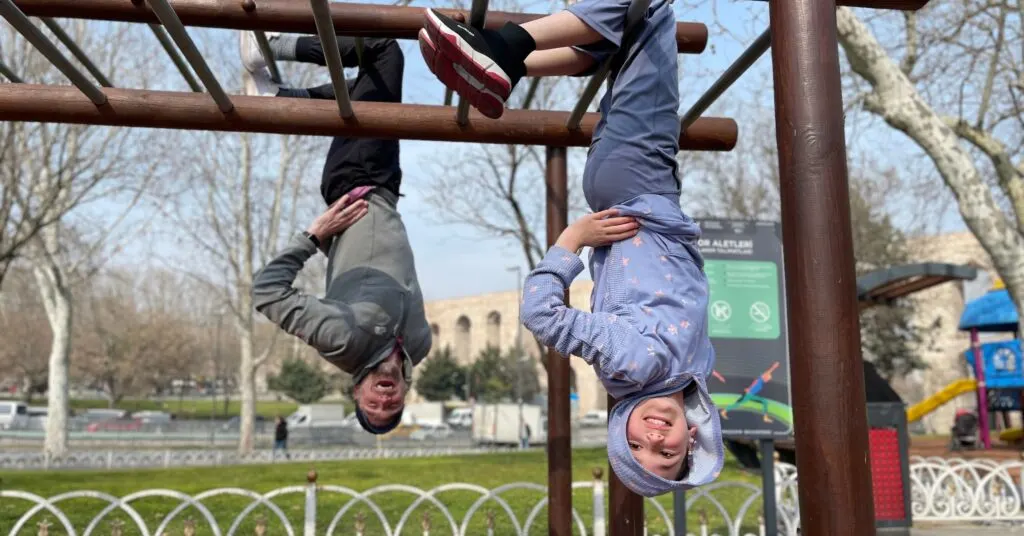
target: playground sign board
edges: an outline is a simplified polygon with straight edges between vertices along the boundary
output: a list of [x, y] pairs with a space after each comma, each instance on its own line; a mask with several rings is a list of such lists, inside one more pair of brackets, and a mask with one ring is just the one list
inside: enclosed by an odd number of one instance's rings
[[753, 439], [787, 438], [792, 436], [792, 410], [789, 385], [788, 343], [781, 235], [781, 225], [775, 222], [720, 219], [700, 219], [702, 234], [700, 244], [710, 288], [708, 315], [708, 329], [716, 354], [716, 368], [707, 384], [721, 416], [722, 430], [726, 437]]

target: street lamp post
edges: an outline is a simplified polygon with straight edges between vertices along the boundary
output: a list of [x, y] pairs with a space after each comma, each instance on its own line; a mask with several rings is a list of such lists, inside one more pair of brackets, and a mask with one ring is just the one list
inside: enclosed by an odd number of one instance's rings
[[518, 412], [520, 444], [520, 449], [528, 447], [526, 443], [528, 439], [525, 433], [523, 400], [522, 385], [522, 350], [521, 346], [522, 332], [522, 324], [520, 318], [521, 297], [522, 293], [522, 270], [520, 266], [508, 267], [507, 271], [516, 273], [517, 293], [517, 313], [515, 318], [516, 326], [515, 355], [516, 379], [516, 395], [518, 406]]

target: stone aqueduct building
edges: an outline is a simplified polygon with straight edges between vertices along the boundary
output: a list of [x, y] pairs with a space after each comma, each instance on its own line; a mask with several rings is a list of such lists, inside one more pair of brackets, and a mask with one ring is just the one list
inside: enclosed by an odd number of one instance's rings
[[[426, 306], [426, 314], [433, 330], [435, 350], [448, 346], [460, 364], [467, 364], [489, 345], [504, 351], [515, 346], [517, 333], [521, 331], [523, 351], [538, 359], [538, 348], [531, 334], [524, 328], [518, 329], [519, 301], [518, 293], [514, 290], [468, 297], [428, 302]], [[607, 395], [591, 367], [580, 359], [573, 358], [569, 361], [579, 400], [578, 409], [580, 415], [592, 409], [605, 409]], [[570, 287], [572, 307], [589, 311], [589, 299], [593, 284], [590, 280], [579, 280]], [[538, 361], [538, 378], [542, 389], [546, 389], [546, 376]]]
[[[913, 295], [919, 304], [916, 324], [930, 336], [932, 344], [920, 351], [931, 368], [894, 381], [894, 386], [909, 404], [917, 402], [942, 388], [954, 379], [969, 376], [969, 370], [961, 354], [969, 345], [968, 335], [955, 330], [965, 302], [987, 291], [993, 281], [990, 259], [973, 236], [968, 231], [914, 240], [911, 245], [916, 261], [971, 264], [980, 270], [976, 282], [948, 283]], [[459, 363], [467, 363], [489, 344], [505, 350], [515, 345], [518, 314], [518, 297], [515, 290], [454, 299], [440, 300], [426, 303], [427, 316], [433, 328], [435, 348], [450, 346]], [[606, 393], [590, 367], [580, 359], [572, 358], [570, 362], [579, 399], [579, 412], [606, 408]], [[965, 394], [935, 412], [921, 421], [930, 433], [948, 433], [956, 408], [975, 409], [974, 394]], [[589, 298], [593, 282], [580, 280], [571, 286], [571, 304], [578, 309], [589, 310]], [[537, 357], [537, 347], [528, 332], [523, 329], [523, 349]], [[542, 369], [537, 372], [542, 387], [546, 387], [546, 378]], [[939, 327], [933, 327], [937, 318]]]

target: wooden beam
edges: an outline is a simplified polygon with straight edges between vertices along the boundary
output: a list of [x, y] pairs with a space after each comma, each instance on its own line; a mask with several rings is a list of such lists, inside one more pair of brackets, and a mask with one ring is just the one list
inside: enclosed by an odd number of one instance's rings
[[[308, 2], [293, 0], [256, 0], [253, 11], [246, 10], [240, 0], [170, 0], [172, 5], [185, 26], [211, 27], [242, 30], [257, 30], [315, 34], [316, 29], [311, 8]], [[335, 28], [339, 35], [390, 37], [398, 39], [416, 39], [418, 31], [423, 27], [424, 8], [376, 4], [332, 3], [331, 12]], [[158, 21], [146, 3], [140, 1], [137, 6], [133, 0], [14, 0], [27, 15], [143, 23], [154, 23]], [[681, 22], [677, 24], [677, 45], [680, 53], [700, 53], [704, 51], [708, 38], [707, 26], [699, 23]], [[547, 14], [515, 13], [488, 10], [485, 27], [495, 29], [509, 22], [522, 23], [542, 17]], [[461, 12], [469, 21], [469, 12], [450, 9], [438, 10], [450, 16]]]
[[[20, 121], [179, 129], [380, 138], [577, 147], [589, 146], [599, 114], [586, 114], [579, 130], [569, 130], [565, 125], [570, 112], [522, 110], [509, 110], [498, 120], [487, 119], [474, 110], [470, 112], [468, 125], [460, 126], [456, 121], [454, 107], [353, 101], [355, 116], [347, 120], [339, 117], [335, 101], [273, 97], [231, 96], [234, 110], [223, 114], [208, 95], [195, 93], [104, 88], [108, 103], [99, 107], [74, 87], [21, 84], [0, 84], [0, 121]], [[729, 151], [735, 146], [738, 128], [734, 120], [723, 118], [701, 118], [680, 136], [680, 150]]]

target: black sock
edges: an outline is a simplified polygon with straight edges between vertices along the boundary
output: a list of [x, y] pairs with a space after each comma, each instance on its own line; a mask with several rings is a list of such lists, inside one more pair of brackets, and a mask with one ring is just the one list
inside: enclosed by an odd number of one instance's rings
[[530, 34], [517, 25], [509, 22], [497, 31], [483, 30], [482, 36], [493, 54], [498, 64], [512, 80], [513, 84], [526, 74], [525, 61], [526, 57], [536, 49], [536, 43]]
[[506, 48], [506, 52], [512, 60], [520, 62], [525, 61], [526, 57], [536, 49], [536, 43], [532, 36], [520, 26], [511, 22], [507, 22], [504, 26], [497, 31], [498, 34], [505, 43]]

